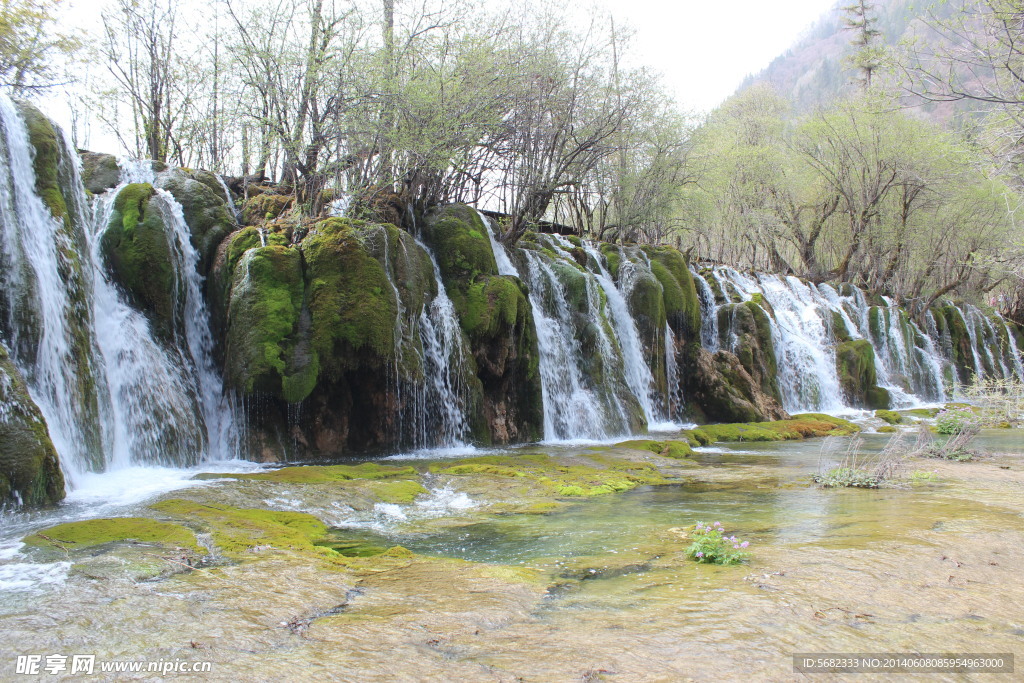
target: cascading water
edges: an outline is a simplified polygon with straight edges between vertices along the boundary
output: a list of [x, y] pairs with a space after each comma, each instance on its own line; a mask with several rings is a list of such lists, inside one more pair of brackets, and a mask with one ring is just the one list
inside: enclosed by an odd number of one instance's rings
[[455, 447], [464, 445], [469, 426], [466, 410], [466, 388], [463, 374], [467, 359], [461, 328], [453, 304], [444, 287], [439, 267], [431, 251], [422, 243], [418, 242], [430, 257], [438, 293], [431, 302], [425, 303], [419, 318], [419, 332], [423, 353], [425, 395], [421, 403], [423, 429], [415, 446]]
[[157, 341], [145, 316], [131, 307], [108, 275], [100, 241], [112, 217], [115, 195], [127, 182], [154, 182], [151, 164], [123, 162], [122, 185], [94, 199], [91, 210], [86, 209], [85, 192], [73, 147], [58, 133], [59, 179], [68, 218], [56, 221], [37, 193], [35, 171], [25, 123], [12, 101], [0, 94], [4, 171], [0, 175], [0, 234], [4, 264], [4, 338], [45, 419], [72, 488], [88, 471], [103, 471], [141, 464], [191, 465], [202, 459], [230, 459], [238, 453], [232, 406], [225, 397], [212, 355], [213, 344], [197, 266], [198, 258], [180, 207], [170, 194], [158, 189], [153, 200], [167, 230], [180, 299], [172, 343]]
[[171, 353], [154, 339], [147, 318], [130, 306], [107, 275], [100, 244], [102, 235], [112, 217], [117, 188], [94, 199], [89, 254], [94, 275], [93, 316], [97, 322], [96, 339], [109, 396], [106, 410], [104, 443], [110, 469], [126, 467], [134, 463], [186, 464], [198, 461], [202, 455], [201, 443], [194, 436], [203, 433], [203, 423], [192, 381], [185, 369], [186, 365], [177, 353]]
[[[723, 292], [736, 292], [743, 301], [760, 294], [771, 308], [772, 335], [784, 408], [790, 411], [842, 409], [845, 405], [836, 376], [834, 351], [835, 339], [833, 327], [840, 324], [851, 339], [867, 339], [874, 349], [878, 384], [889, 391], [895, 406], [907, 406], [922, 401], [941, 401], [949, 397], [952, 388], [944, 378], [951, 372], [953, 350], [948, 337], [942, 340], [930, 311], [925, 316], [928, 330], [922, 331], [892, 299], [882, 297], [882, 305], [871, 305], [862, 290], [845, 284], [842, 295], [828, 284], [812, 285], [794, 278], [765, 274], [751, 276], [718, 266], [705, 274], [715, 279]], [[978, 375], [994, 374], [998, 377], [1024, 376], [1012, 333], [1006, 332], [1007, 341], [1001, 345], [996, 324], [974, 306], [952, 306], [970, 337], [971, 366]], [[709, 308], [704, 300], [714, 298], [709, 285], [706, 291], [697, 278], [704, 316], [702, 334], [706, 341], [711, 329], [709, 318], [717, 321], [719, 307]], [[724, 329], [718, 340], [733, 348], [737, 337]]]
[[697, 287], [701, 310], [701, 342], [703, 347], [712, 352], [718, 350], [719, 340], [717, 306], [714, 294], [706, 279], [699, 273], [691, 267], [691, 274]]
[[91, 332], [93, 328], [88, 305], [89, 274], [78, 267], [74, 255], [80, 241], [82, 225], [55, 219], [37, 192], [33, 150], [25, 123], [13, 102], [0, 92], [0, 126], [3, 132], [0, 147], [0, 232], [3, 258], [3, 338], [17, 367], [25, 377], [31, 395], [49, 425], [51, 439], [67, 466], [70, 481], [79, 472], [102, 467], [101, 438], [98, 426], [98, 397], [94, 389]]
[[622, 286], [622, 291], [612, 279], [605, 265], [603, 257], [593, 244], [587, 242], [584, 249], [596, 265], [596, 277], [604, 292], [608, 303], [610, 316], [620, 344], [626, 381], [630, 389], [639, 402], [649, 426], [663, 415], [656, 415], [653, 397], [654, 389], [654, 377], [644, 357], [643, 349], [636, 323], [629, 309], [626, 298], [630, 290], [630, 284], [639, 265], [629, 258], [621, 258], [619, 280]]

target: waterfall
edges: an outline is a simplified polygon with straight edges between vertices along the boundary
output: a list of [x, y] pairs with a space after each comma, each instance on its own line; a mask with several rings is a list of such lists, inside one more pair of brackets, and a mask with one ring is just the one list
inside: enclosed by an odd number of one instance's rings
[[[643, 409], [645, 418], [650, 425], [656, 419], [652, 396], [654, 385], [653, 375], [645, 360], [637, 326], [629, 310], [624, 294], [612, 279], [605, 266], [603, 257], [593, 244], [588, 242], [584, 249], [596, 265], [596, 277], [607, 299], [611, 320], [616, 332], [621, 350], [626, 382]], [[637, 266], [630, 260], [623, 257], [620, 267], [620, 283], [628, 283], [630, 274]], [[628, 284], [622, 288], [628, 290]]]
[[719, 344], [718, 315], [718, 308], [713, 291], [705, 278], [691, 267], [691, 274], [697, 287], [698, 295], [701, 307], [701, 342], [703, 347], [712, 352], [718, 350]]
[[229, 212], [233, 219], [237, 222], [240, 220], [241, 213], [236, 206], [229, 188], [220, 174], [214, 174], [224, 193]]
[[512, 262], [503, 244], [498, 241], [494, 234], [493, 227], [488, 217], [476, 209], [477, 214], [485, 226], [487, 234], [491, 244], [498, 270], [499, 275], [509, 275], [520, 277], [518, 270]]
[[31, 395], [46, 420], [54, 445], [66, 464], [70, 481], [78, 472], [101, 468], [96, 394], [93, 379], [91, 324], [86, 298], [89, 283], [85, 272], [77, 269], [72, 257], [80, 240], [81, 225], [67, 225], [54, 218], [36, 190], [36, 178], [33, 163], [35, 152], [30, 144], [27, 127], [12, 100], [0, 92], [0, 125], [3, 129], [0, 150], [0, 240], [3, 244], [2, 293], [5, 316], [2, 332], [13, 361], [24, 376]]
[[416, 241], [430, 257], [438, 293], [431, 302], [425, 303], [419, 318], [419, 330], [423, 353], [425, 393], [422, 404], [424, 427], [414, 446], [452, 447], [464, 445], [470, 427], [466, 411], [466, 390], [463, 372], [467, 364], [466, 351], [461, 329], [454, 306], [445, 289], [439, 267], [433, 254], [422, 242]]
[[230, 459], [238, 453], [233, 406], [227, 399], [212, 355], [213, 344], [198, 266], [199, 259], [179, 204], [165, 191], [157, 189], [152, 201], [166, 228], [179, 297], [173, 334], [169, 342], [157, 340], [146, 317], [131, 306], [108, 274], [100, 242], [110, 222], [117, 193], [129, 182], [155, 182], [151, 163], [123, 160], [120, 186], [95, 198], [88, 209], [78, 159], [58, 129], [58, 180], [68, 216], [66, 221], [55, 220], [37, 192], [32, 149], [24, 120], [10, 99], [0, 94], [0, 122], [2, 129], [0, 188], [0, 238], [3, 262], [3, 338], [45, 419], [71, 488], [88, 472], [116, 469], [141, 464], [190, 465], [204, 459]]
[[[725, 267], [716, 267], [708, 274], [726, 291], [734, 291], [742, 301], [761, 295], [772, 311], [769, 316], [784, 407], [789, 411], [842, 409], [846, 403], [839, 389], [833, 349], [836, 342], [834, 327], [841, 324], [851, 339], [868, 339], [874, 350], [878, 385], [887, 389], [896, 407], [909, 406], [924, 401], [942, 401], [950, 397], [944, 377], [951, 371], [954, 354], [949, 334], [940, 335], [931, 312], [925, 313], [926, 330], [922, 330], [891, 298], [881, 297], [881, 305], [872, 305], [863, 291], [852, 285], [843, 285], [841, 294], [829, 284], [811, 285], [794, 278], [768, 274], [746, 275]], [[991, 319], [973, 305], [949, 306], [961, 320], [970, 340], [970, 362], [979, 376], [1024, 377], [1015, 340], [1007, 327], [1005, 344], [1001, 343], [997, 325], [1006, 323]], [[704, 303], [713, 295], [697, 280], [704, 314], [702, 334], [707, 347], [709, 332], [708, 314], [717, 311]], [[720, 339], [734, 350], [738, 339], [726, 329]]]
[[107, 466], [112, 469], [130, 466], [134, 463], [165, 464], [192, 464], [202, 458], [202, 450], [194, 435], [203, 433], [203, 423], [192, 381], [186, 370], [187, 365], [177, 353], [169, 352], [153, 338], [149, 322], [143, 314], [132, 308], [108, 277], [99, 242], [112, 216], [114, 199], [123, 185], [94, 199], [89, 249], [90, 264], [94, 273], [93, 316], [97, 322], [96, 339], [108, 394], [103, 422], [105, 451], [109, 454]]
[[591, 387], [581, 366], [584, 357], [563, 287], [550, 264], [538, 253], [528, 250], [522, 250], [528, 265], [528, 281], [530, 285], [530, 300], [538, 339], [546, 440], [559, 440], [584, 438], [601, 439], [627, 431], [621, 413], [610, 415], [607, 405], [600, 399], [595, 387]]

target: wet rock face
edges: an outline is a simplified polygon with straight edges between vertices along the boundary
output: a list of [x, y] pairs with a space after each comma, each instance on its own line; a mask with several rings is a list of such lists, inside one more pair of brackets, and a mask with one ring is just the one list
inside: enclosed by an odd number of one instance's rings
[[227, 196], [216, 175], [207, 171], [174, 168], [159, 173], [155, 184], [157, 188], [168, 191], [180, 205], [191, 234], [191, 241], [200, 254], [199, 271], [205, 276], [208, 272], [219, 244], [236, 226], [234, 218], [228, 209]]
[[115, 199], [112, 218], [101, 240], [101, 247], [111, 276], [131, 298], [137, 307], [147, 312], [165, 338], [173, 333], [176, 302], [181, 293], [174, 270], [169, 238], [158, 202], [154, 200], [155, 188], [147, 183], [125, 185]]
[[94, 194], [99, 194], [117, 186], [120, 181], [121, 170], [114, 155], [84, 151], [79, 153], [82, 163], [82, 179], [86, 189]]
[[836, 348], [836, 360], [838, 375], [846, 400], [853, 406], [874, 409], [886, 409], [890, 407], [890, 396], [887, 390], [878, 386], [874, 350], [869, 341], [863, 339], [841, 343]]
[[65, 497], [64, 482], [57, 454], [49, 437], [45, 422], [38, 408], [30, 398], [23, 379], [9, 358], [6, 349], [0, 344], [0, 507], [37, 506], [57, 503]]
[[753, 300], [742, 303], [723, 305], [718, 311], [718, 326], [721, 344], [726, 345], [731, 337], [736, 339], [736, 355], [744, 368], [763, 393], [781, 403], [781, 397], [778, 381], [778, 371], [768, 312], [762, 306], [762, 302]]
[[473, 439], [486, 443], [500, 444], [527, 441], [539, 438], [543, 432], [543, 411], [536, 330], [526, 288], [518, 278], [499, 274], [489, 238], [479, 216], [467, 206], [450, 206], [438, 210], [427, 216], [424, 237], [434, 252], [445, 288], [453, 303], [476, 367], [470, 380], [471, 390], [478, 395], [479, 410], [471, 418]]
[[747, 371], [736, 355], [726, 351], [718, 351], [713, 354], [698, 346], [692, 345], [686, 350], [691, 359], [688, 364], [692, 372], [688, 380], [690, 386], [687, 395], [692, 397], [695, 410], [703, 413], [707, 420], [722, 422], [756, 422], [785, 419], [789, 417], [776, 399], [762, 391], [759, 384]]
[[264, 461], [283, 451], [287, 457], [332, 457], [352, 451], [396, 450], [408, 432], [407, 420], [423, 378], [419, 317], [437, 292], [429, 257], [409, 234], [394, 227], [335, 218], [313, 224], [301, 242], [293, 245], [282, 232], [264, 233], [250, 226], [233, 234], [219, 252], [212, 276], [211, 295], [221, 302], [213, 306], [223, 314], [227, 384], [242, 396], [249, 428], [251, 456]]

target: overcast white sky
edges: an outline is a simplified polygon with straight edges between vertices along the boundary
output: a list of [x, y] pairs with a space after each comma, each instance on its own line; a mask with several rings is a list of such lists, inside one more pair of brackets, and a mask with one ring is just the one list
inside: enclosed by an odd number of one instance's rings
[[[682, 107], [694, 111], [709, 111], [734, 92], [745, 76], [759, 71], [794, 43], [801, 33], [834, 4], [836, 0], [725, 0], [566, 0], [566, 11], [577, 12], [581, 10], [567, 8], [595, 3], [608, 9], [617, 21], [634, 28], [633, 59], [662, 72], [667, 87]], [[69, 0], [70, 8], [63, 19], [70, 25], [89, 29], [97, 24], [101, 0]], [[90, 143], [98, 149], [116, 147], [116, 141], [94, 129]], [[64, 118], [59, 106], [46, 106], [49, 113], [62, 123]], [[204, 0], [180, 0], [183, 6]], [[582, 12], [581, 21], [589, 21], [590, 13]]]
[[805, 29], [835, 4], [835, 0], [723, 0], [602, 0], [615, 17], [629, 22], [637, 31], [635, 47], [645, 63], [659, 69], [681, 105], [697, 110], [712, 109], [733, 92], [746, 75], [760, 71], [774, 58], [791, 46]]

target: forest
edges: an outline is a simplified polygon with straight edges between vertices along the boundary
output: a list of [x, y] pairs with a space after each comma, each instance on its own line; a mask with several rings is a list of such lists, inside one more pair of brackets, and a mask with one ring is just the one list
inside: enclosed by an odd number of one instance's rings
[[[498, 7], [469, 2], [369, 3], [328, 0], [222, 1], [189, 9], [171, 0], [116, 0], [101, 10], [97, 31], [70, 30], [58, 21], [62, 0], [12, 0], [3, 3], [0, 79], [14, 95], [44, 97], [55, 91], [70, 93], [73, 135], [81, 148], [97, 130], [115, 134], [127, 153], [183, 167], [207, 169], [294, 196], [297, 219], [339, 210], [352, 217], [388, 216], [405, 223], [432, 206], [465, 202], [497, 213], [500, 239], [511, 246], [538, 223], [556, 223], [561, 231], [607, 241], [672, 244], [698, 259], [861, 286], [921, 312], [945, 295], [993, 306], [1016, 321], [1024, 320], [1024, 239], [1015, 223], [1021, 180], [1018, 163], [1021, 98], [1017, 67], [1024, 61], [1016, 37], [1019, 3], [1007, 0], [963, 0], [961, 11], [862, 1], [837, 7], [838, 24], [820, 24], [809, 37], [842, 42], [843, 56], [832, 55], [833, 73], [810, 108], [790, 88], [754, 81], [708, 115], [688, 112], [668, 95], [656, 72], [631, 57], [631, 30], [606, 12], [581, 22], [549, 2]], [[949, 102], [958, 103], [956, 117], [928, 115]]]

